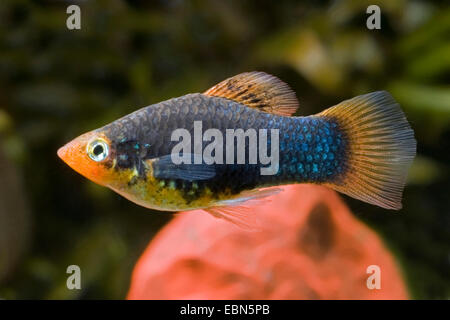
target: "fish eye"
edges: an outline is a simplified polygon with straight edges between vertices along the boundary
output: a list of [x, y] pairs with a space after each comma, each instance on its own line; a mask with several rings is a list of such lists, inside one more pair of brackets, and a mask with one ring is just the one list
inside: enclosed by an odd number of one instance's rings
[[98, 162], [102, 161], [107, 158], [109, 153], [109, 149], [108, 145], [105, 141], [100, 139], [96, 139], [88, 144], [87, 148], [87, 152], [90, 158], [95, 161]]

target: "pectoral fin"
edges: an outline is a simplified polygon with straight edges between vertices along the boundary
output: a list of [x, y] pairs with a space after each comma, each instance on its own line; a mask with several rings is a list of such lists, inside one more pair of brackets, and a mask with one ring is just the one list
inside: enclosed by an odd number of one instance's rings
[[194, 158], [196, 158], [196, 155], [188, 155], [192, 158], [191, 164], [175, 164], [172, 160], [171, 155], [167, 155], [149, 160], [150, 165], [152, 166], [153, 172], [154, 177], [158, 179], [177, 179], [190, 181], [201, 180], [207, 180], [215, 177], [216, 173], [215, 166], [206, 164], [205, 163], [195, 164]]

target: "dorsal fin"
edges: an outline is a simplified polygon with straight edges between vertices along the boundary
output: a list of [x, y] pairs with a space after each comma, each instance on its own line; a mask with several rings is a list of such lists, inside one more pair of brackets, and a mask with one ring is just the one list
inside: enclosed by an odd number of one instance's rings
[[203, 94], [207, 95], [226, 98], [256, 109], [266, 112], [279, 115], [288, 116], [294, 114], [298, 107], [298, 101], [294, 92], [288, 85], [276, 77], [263, 72], [255, 72], [242, 73], [227, 79], [212, 87]]

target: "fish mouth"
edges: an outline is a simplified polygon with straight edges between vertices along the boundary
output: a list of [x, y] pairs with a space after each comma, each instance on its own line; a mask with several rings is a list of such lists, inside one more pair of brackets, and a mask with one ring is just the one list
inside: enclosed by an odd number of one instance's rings
[[67, 147], [65, 146], [61, 147], [60, 147], [57, 152], [58, 157], [64, 161], [65, 162], [66, 162], [67, 154]]
[[67, 143], [63, 146], [58, 149], [57, 152], [58, 157], [75, 170], [78, 171], [77, 168], [80, 165], [84, 164], [87, 158], [86, 155], [86, 146], [89, 141], [95, 135], [91, 132], [88, 132], [74, 139]]
[[78, 173], [91, 180], [95, 181], [95, 175], [92, 174], [91, 171], [95, 170], [95, 166], [93, 167], [89, 162], [88, 158], [82, 152], [82, 145], [79, 141], [79, 139], [75, 139], [62, 147], [58, 149], [57, 153], [58, 157], [72, 169]]
[[80, 153], [79, 152], [80, 145], [74, 141], [68, 143], [62, 147], [58, 149], [57, 153], [58, 157], [62, 160], [68, 165], [74, 169], [75, 164], [76, 166], [75, 160], [77, 159], [76, 154]]
[[87, 144], [95, 137], [101, 136], [92, 132], [88, 132], [69, 142], [57, 150], [58, 157], [66, 163], [72, 169], [90, 180], [101, 185], [105, 185], [105, 179], [108, 178], [108, 170], [103, 164], [95, 163], [88, 155], [86, 149]]

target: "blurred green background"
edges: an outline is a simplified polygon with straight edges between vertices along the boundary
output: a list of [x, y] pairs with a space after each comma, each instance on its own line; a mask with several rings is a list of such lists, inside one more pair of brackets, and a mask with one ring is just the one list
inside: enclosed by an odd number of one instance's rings
[[[382, 89], [388, 90], [400, 102], [415, 132], [418, 143], [418, 156], [412, 167], [404, 198], [404, 209], [399, 212], [388, 211], [344, 197], [355, 215], [378, 232], [395, 255], [404, 272], [412, 298], [450, 298], [450, 7], [443, 1], [237, 1], [185, 1], [179, 0], [137, 1], [53, 1], [1, 0], [0, 8], [0, 298], [118, 298], [125, 298], [133, 265], [151, 238], [170, 219], [170, 215], [146, 210], [79, 176], [56, 157], [56, 149], [77, 135], [105, 124], [140, 107], [192, 92], [201, 92], [225, 78], [244, 71], [259, 70], [276, 75], [291, 85], [300, 101], [299, 115], [308, 115], [356, 95]], [[80, 265], [82, 272], [82, 290], [66, 290], [66, 267], [71, 264]], [[66, 29], [66, 6], [77, 3], [81, 8], [81, 30]], [[382, 11], [381, 30], [368, 30], [366, 8], [377, 3]]]

